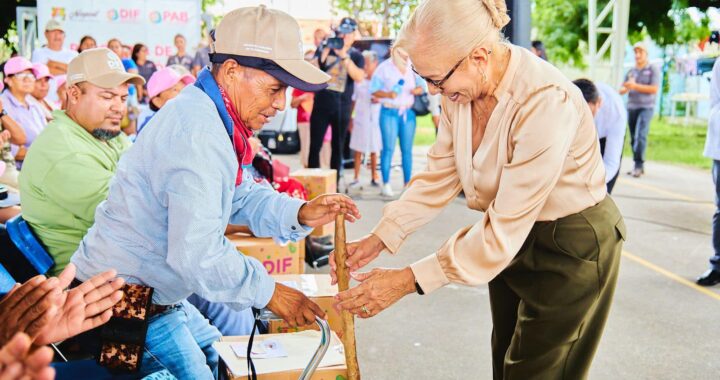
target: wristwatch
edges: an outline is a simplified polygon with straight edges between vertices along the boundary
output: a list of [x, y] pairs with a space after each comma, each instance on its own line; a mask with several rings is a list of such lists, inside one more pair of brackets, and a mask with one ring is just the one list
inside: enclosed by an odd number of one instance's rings
[[416, 291], [419, 295], [423, 295], [425, 294], [423, 290], [417, 281], [415, 281], [415, 285]]
[[1, 118], [7, 115], [8, 114], [6, 110], [4, 109], [3, 108], [1, 112], [0, 110], [0, 118]]

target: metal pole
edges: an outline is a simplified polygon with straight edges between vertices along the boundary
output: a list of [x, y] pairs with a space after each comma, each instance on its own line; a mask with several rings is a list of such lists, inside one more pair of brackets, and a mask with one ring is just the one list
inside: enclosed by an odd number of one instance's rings
[[596, 28], [597, 6], [597, 0], [589, 0], [588, 7], [588, 33], [589, 55], [589, 75], [592, 80], [595, 80], [597, 60], [597, 32]]

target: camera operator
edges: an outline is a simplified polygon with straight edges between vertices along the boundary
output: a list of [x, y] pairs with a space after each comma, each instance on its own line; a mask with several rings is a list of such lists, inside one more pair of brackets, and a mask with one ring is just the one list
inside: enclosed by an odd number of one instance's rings
[[319, 168], [319, 155], [328, 124], [332, 129], [332, 145], [331, 168], [336, 169], [339, 178], [342, 164], [344, 142], [352, 111], [352, 98], [355, 81], [362, 81], [364, 77], [364, 59], [360, 51], [352, 47], [356, 39], [357, 22], [350, 18], [343, 18], [335, 31], [335, 37], [326, 39], [316, 53], [315, 58], [320, 69], [331, 76], [328, 88], [318, 92], [315, 96], [315, 101], [310, 120], [310, 145], [308, 163], [309, 168]]

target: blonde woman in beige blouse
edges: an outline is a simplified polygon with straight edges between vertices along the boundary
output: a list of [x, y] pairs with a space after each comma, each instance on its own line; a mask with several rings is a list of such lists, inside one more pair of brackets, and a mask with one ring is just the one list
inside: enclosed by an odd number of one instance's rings
[[396, 253], [409, 235], [430, 221], [463, 190], [470, 209], [485, 211], [481, 220], [456, 232], [433, 254], [403, 269], [378, 269], [354, 275], [361, 285], [338, 295], [339, 306], [363, 318], [372, 317], [410, 293], [426, 294], [452, 282], [474, 286], [488, 282], [493, 320], [493, 367], [495, 379], [585, 379], [608, 315], [616, 281], [625, 228], [622, 217], [606, 193], [604, 168], [592, 115], [579, 90], [555, 68], [524, 49], [501, 41], [499, 32], [509, 21], [504, 0], [428, 0], [420, 5], [403, 28], [395, 46], [408, 52], [415, 71], [428, 82], [430, 93], [443, 93], [441, 120], [437, 140], [429, 152], [427, 169], [415, 176], [400, 199], [387, 205], [382, 218], [370, 235], [348, 245], [348, 263], [353, 272], [365, 266], [385, 250]]

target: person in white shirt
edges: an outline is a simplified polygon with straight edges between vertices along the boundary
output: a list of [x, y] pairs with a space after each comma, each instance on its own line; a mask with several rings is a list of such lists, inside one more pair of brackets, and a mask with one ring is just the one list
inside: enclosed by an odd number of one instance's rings
[[711, 108], [709, 116], [709, 121], [704, 152], [704, 156], [713, 159], [712, 175], [716, 193], [716, 210], [713, 216], [712, 223], [712, 242], [714, 250], [714, 254], [710, 259], [710, 268], [702, 275], [696, 281], [698, 285], [705, 286], [712, 286], [720, 283], [720, 59], [716, 59], [712, 72], [710, 87], [710, 102]]
[[[33, 51], [31, 59], [32, 63], [41, 63], [47, 65], [52, 76], [64, 75], [67, 71], [67, 66], [70, 61], [78, 55], [78, 52], [64, 47], [65, 37], [65, 33], [62, 24], [55, 19], [51, 19], [46, 25], [44, 34], [47, 41], [47, 44]], [[53, 78], [49, 83], [50, 86], [48, 96], [48, 101], [58, 103], [56, 82]]]
[[619, 174], [626, 129], [627, 115], [623, 101], [618, 92], [605, 83], [593, 82], [587, 79], [579, 79], [572, 82], [580, 89], [592, 112], [600, 142], [602, 158], [606, 171], [606, 178], [607, 192], [611, 193]]

